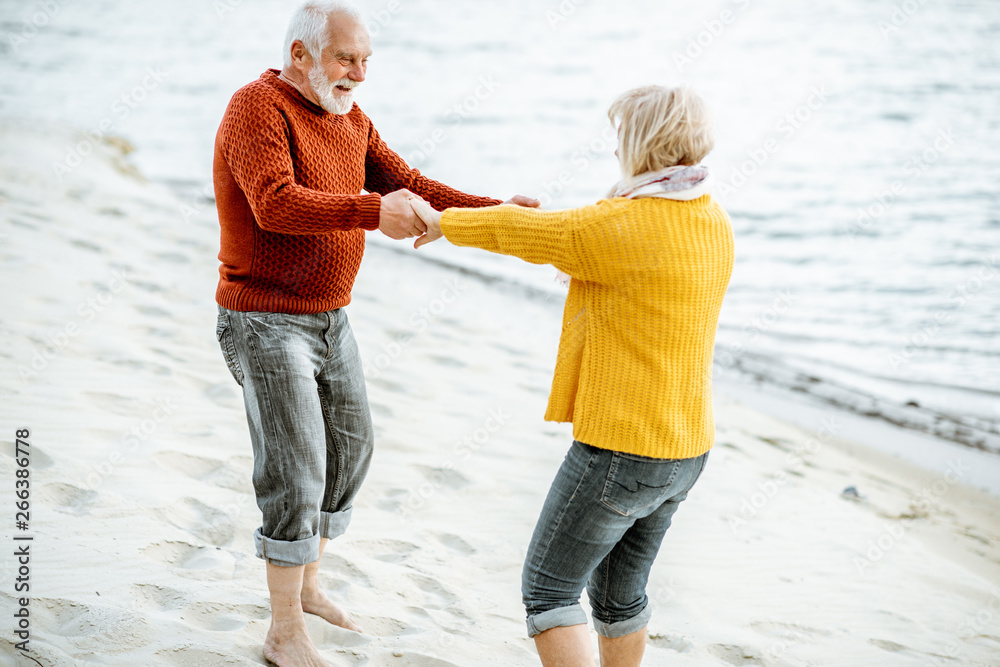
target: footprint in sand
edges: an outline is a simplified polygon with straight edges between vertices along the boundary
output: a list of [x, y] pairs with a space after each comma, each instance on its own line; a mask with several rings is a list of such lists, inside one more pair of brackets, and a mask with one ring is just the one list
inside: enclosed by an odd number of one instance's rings
[[199, 539], [217, 546], [226, 546], [233, 539], [235, 532], [235, 518], [195, 498], [187, 497], [169, 506], [155, 509], [154, 513], [162, 520], [193, 535]]
[[44, 627], [51, 629], [58, 629], [59, 635], [67, 637], [89, 634], [82, 629], [86, 626], [86, 619], [92, 615], [92, 609], [86, 604], [57, 599], [45, 598], [32, 598], [32, 614], [37, 617], [34, 622], [44, 623]]
[[153, 460], [165, 467], [182, 473], [193, 479], [202, 481], [216, 473], [225, 463], [219, 459], [213, 459], [172, 451], [157, 452], [152, 455]]
[[170, 648], [157, 651], [154, 655], [165, 664], [175, 665], [179, 667], [190, 667], [194, 665], [201, 667], [230, 667], [251, 666], [258, 667], [263, 664], [262, 660], [256, 660], [213, 649], [193, 646], [185, 646], [177, 648]]
[[218, 547], [195, 546], [185, 542], [173, 541], [161, 541], [142, 549], [141, 553], [155, 562], [174, 567], [194, 573], [217, 573], [219, 578], [224, 578], [231, 575], [235, 567], [235, 559], [231, 553]]
[[262, 620], [270, 617], [270, 610], [266, 604], [238, 604], [209, 601], [191, 602], [191, 592], [153, 584], [134, 584], [131, 589], [131, 595], [138, 608], [148, 613], [169, 612], [183, 623], [201, 629], [216, 632], [228, 632], [242, 629], [248, 624], [256, 620]]
[[358, 633], [335, 626], [318, 617], [311, 615], [306, 615], [306, 623], [309, 634], [317, 646], [359, 647], [373, 642], [373, 637], [368, 634]]
[[412, 467], [419, 471], [427, 481], [437, 488], [442, 488], [450, 490], [459, 490], [468, 487], [471, 483], [469, 479], [463, 474], [456, 470], [413, 464]]
[[253, 621], [269, 619], [272, 615], [269, 606], [262, 604], [238, 604], [214, 602], [199, 602], [190, 605], [182, 615], [182, 619], [200, 628], [215, 632], [228, 632], [242, 629]]
[[411, 491], [407, 489], [397, 488], [392, 488], [381, 492], [375, 504], [377, 508], [382, 511], [393, 513], [399, 512], [410, 495]]
[[144, 584], [134, 584], [131, 588], [131, 595], [138, 608], [144, 611], [172, 611], [184, 608], [189, 604], [189, 594], [180, 590], [160, 585], [142, 583]]
[[463, 619], [467, 619], [468, 615], [455, 607], [461, 603], [461, 599], [436, 579], [416, 573], [407, 573], [404, 577], [416, 586], [423, 595], [423, 601], [422, 608], [430, 610], [443, 610]]
[[[33, 470], [43, 470], [51, 468], [54, 464], [54, 460], [46, 454], [44, 449], [36, 444], [31, 444], [31, 466]], [[3, 449], [5, 454], [14, 459], [17, 450], [13, 447]]]
[[659, 648], [671, 650], [680, 653], [685, 653], [689, 651], [693, 648], [693, 643], [686, 638], [679, 636], [672, 637], [658, 634], [649, 634], [646, 642], [650, 645]]
[[365, 667], [460, 667], [459, 664], [411, 651], [392, 651], [375, 655], [365, 663]]
[[86, 399], [95, 407], [103, 412], [124, 416], [133, 416], [141, 412], [141, 401], [135, 397], [125, 396], [120, 394], [101, 392], [82, 392], [81, 396]]
[[398, 563], [406, 560], [415, 552], [419, 550], [418, 545], [404, 541], [392, 539], [381, 539], [377, 540], [367, 540], [352, 542], [352, 547], [361, 553], [381, 561], [391, 563]]
[[355, 614], [355, 618], [366, 634], [378, 637], [396, 637], [420, 631], [413, 628], [399, 619], [386, 617], [375, 617]]
[[321, 585], [327, 590], [340, 591], [352, 585], [357, 585], [369, 588], [374, 588], [372, 581], [368, 573], [352, 561], [345, 558], [339, 554], [328, 551], [323, 554], [320, 571]]
[[[24, 667], [33, 667], [37, 665], [69, 665], [74, 664], [74, 660], [71, 656], [55, 647], [44, 644], [40, 644], [36, 641], [30, 643], [31, 659], [26, 659], [18, 663], [3, 663], [10, 664], [26, 665]], [[20, 652], [15, 646], [15, 641], [20, 641], [19, 637], [13, 641], [4, 637], [0, 637], [0, 655], [16, 655]]]
[[89, 506], [97, 497], [97, 493], [91, 490], [83, 489], [70, 484], [62, 483], [51, 483], [43, 485], [36, 494], [36, 499], [47, 505], [55, 506], [58, 511], [76, 515], [82, 515], [89, 512]]
[[114, 652], [114, 644], [107, 641], [109, 637], [130, 637], [130, 644], [147, 645], [156, 641], [152, 624], [141, 614], [115, 606], [100, 604], [91, 605], [55, 598], [32, 598], [31, 603], [37, 627], [44, 627], [53, 636], [72, 639], [76, 649], [101, 649], [104, 654]]
[[714, 656], [731, 665], [760, 665], [764, 664], [754, 650], [732, 645], [713, 644], [707, 647], [707, 651]]
[[831, 632], [817, 628], [810, 627], [787, 623], [763, 621], [750, 623], [750, 627], [755, 631], [768, 637], [781, 640], [798, 640], [820, 636], [830, 636]]
[[243, 456], [236, 456], [223, 460], [201, 457], [174, 451], [156, 452], [151, 456], [155, 461], [166, 468], [175, 470], [193, 479], [227, 489], [248, 494], [252, 492], [251, 476], [252, 472], [252, 458]]
[[475, 554], [477, 550], [461, 537], [457, 535], [448, 533], [432, 533], [432, 536], [436, 539], [443, 545], [463, 556], [469, 556]]

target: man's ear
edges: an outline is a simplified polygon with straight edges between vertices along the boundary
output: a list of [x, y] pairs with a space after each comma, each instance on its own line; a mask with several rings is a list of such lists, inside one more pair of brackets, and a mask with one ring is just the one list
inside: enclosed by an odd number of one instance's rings
[[311, 68], [312, 64], [312, 59], [311, 55], [302, 42], [297, 40], [292, 43], [291, 48], [292, 63], [300, 68], [307, 70]]

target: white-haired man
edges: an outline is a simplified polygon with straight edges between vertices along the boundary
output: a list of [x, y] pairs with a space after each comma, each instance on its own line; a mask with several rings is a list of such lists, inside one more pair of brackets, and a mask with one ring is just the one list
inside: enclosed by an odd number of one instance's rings
[[[318, 564], [328, 540], [345, 532], [355, 496], [367, 472], [373, 447], [373, 431], [358, 348], [344, 312], [364, 250], [365, 232], [377, 229], [395, 240], [419, 236], [426, 230], [407, 200], [421, 197], [436, 208], [491, 206], [501, 201], [468, 195], [422, 176], [385, 145], [369, 119], [352, 100], [352, 90], [365, 80], [370, 38], [356, 11], [340, 3], [311, 3], [299, 8], [288, 29], [283, 70], [269, 70], [234, 95], [218, 131], [214, 161], [214, 181], [221, 228], [218, 339], [231, 374], [242, 387], [254, 455], [253, 484], [264, 521], [255, 534], [257, 555], [265, 561], [273, 616], [263, 655], [278, 665], [312, 666], [325, 664], [307, 634], [303, 612], [315, 614], [336, 625], [359, 632], [351, 617], [327, 597], [317, 583]], [[535, 200], [515, 196], [513, 203], [537, 207]]]

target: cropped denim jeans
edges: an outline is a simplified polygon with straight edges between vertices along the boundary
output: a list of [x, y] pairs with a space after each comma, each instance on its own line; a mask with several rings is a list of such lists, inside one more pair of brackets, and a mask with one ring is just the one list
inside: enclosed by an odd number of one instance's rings
[[691, 459], [656, 459], [596, 448], [577, 441], [572, 445], [550, 489], [528, 549], [522, 575], [522, 594], [527, 613], [527, 633], [532, 636], [555, 627], [585, 624], [588, 620], [578, 600], [586, 585], [596, 631], [607, 638], [621, 637], [645, 628], [651, 615], [645, 590], [651, 567], [675, 512], [703, 471], [709, 453]]
[[373, 450], [373, 431], [359, 350], [344, 310], [298, 315], [264, 312], [238, 312], [219, 307], [217, 337], [230, 372], [242, 388], [254, 459], [252, 482], [263, 519], [254, 536], [257, 556], [276, 566], [299, 566], [318, 560], [320, 538], [334, 538], [344, 533], [351, 519], [352, 503], [368, 471]]

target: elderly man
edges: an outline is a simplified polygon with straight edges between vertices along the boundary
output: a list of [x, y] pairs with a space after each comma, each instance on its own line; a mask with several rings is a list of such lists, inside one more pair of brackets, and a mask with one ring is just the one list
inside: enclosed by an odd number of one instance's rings
[[[393, 239], [414, 238], [426, 230], [408, 202], [419, 196], [436, 208], [491, 206], [501, 201], [465, 194], [422, 176], [385, 145], [369, 119], [352, 100], [352, 90], [365, 80], [370, 37], [355, 11], [339, 3], [307, 3], [295, 13], [286, 38], [283, 70], [270, 70], [234, 94], [217, 134], [214, 164], [214, 182], [221, 228], [218, 338], [229, 369], [243, 391], [254, 456], [253, 483], [264, 521], [254, 536], [258, 557], [265, 560], [273, 618], [264, 645], [264, 657], [279, 665], [311, 666], [325, 664], [307, 635], [303, 612], [318, 615], [333, 624], [359, 632], [358, 626], [318, 587], [318, 563], [328, 540], [344, 533], [350, 520], [353, 500], [368, 470], [373, 447], [373, 432], [359, 352], [345, 313], [364, 249], [365, 231], [379, 230]], [[513, 203], [537, 207], [535, 200], [515, 196]]]

